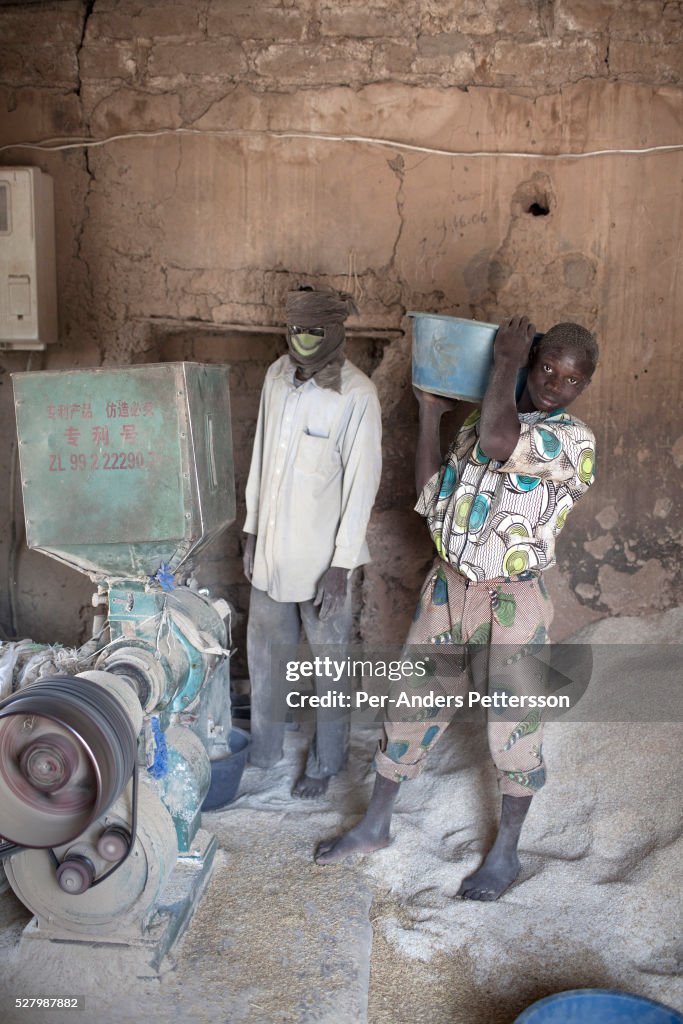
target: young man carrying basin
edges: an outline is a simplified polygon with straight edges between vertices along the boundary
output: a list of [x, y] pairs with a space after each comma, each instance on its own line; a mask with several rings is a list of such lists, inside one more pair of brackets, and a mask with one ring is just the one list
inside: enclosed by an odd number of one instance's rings
[[[593, 482], [595, 443], [591, 430], [565, 410], [590, 382], [599, 355], [594, 335], [575, 323], [557, 324], [531, 349], [536, 327], [525, 317], [515, 317], [501, 325], [494, 342], [494, 360], [482, 406], [468, 417], [442, 463], [439, 436], [441, 415], [454, 407], [455, 401], [416, 390], [420, 411], [416, 462], [417, 510], [425, 517], [438, 554], [423, 587], [406, 646], [448, 643], [465, 653], [478, 691], [485, 693], [489, 680], [509, 692], [529, 692], [542, 683], [543, 665], [528, 654], [529, 647], [545, 643], [553, 609], [542, 581], [542, 572], [555, 563], [555, 539], [573, 505]], [[520, 713], [520, 722], [489, 714], [488, 737], [502, 795], [501, 819], [495, 843], [479, 869], [461, 884], [459, 897], [494, 901], [515, 881], [520, 867], [517, 852], [520, 831], [534, 795], [545, 783], [540, 715]], [[368, 853], [389, 845], [391, 815], [401, 782], [418, 776], [427, 752], [447, 728], [449, 721], [389, 721], [377, 752], [375, 785], [365, 817], [350, 832], [319, 845], [314, 858], [321, 864], [334, 863], [353, 853]], [[433, 677], [443, 692], [456, 692], [469, 682], [466, 672]], [[517, 399], [518, 371], [526, 366], [528, 371], [523, 391]]]

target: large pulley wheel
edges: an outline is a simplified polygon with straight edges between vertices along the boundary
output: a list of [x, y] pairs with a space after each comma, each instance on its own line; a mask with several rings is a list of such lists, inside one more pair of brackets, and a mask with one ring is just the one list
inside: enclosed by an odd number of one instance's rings
[[146, 920], [177, 861], [177, 839], [172, 818], [153, 790], [143, 782], [138, 790], [138, 819], [135, 842], [130, 854], [110, 876], [98, 884], [79, 892], [78, 882], [87, 872], [84, 862], [93, 864], [95, 880], [111, 869], [112, 861], [103, 856], [99, 849], [111, 856], [109, 837], [128, 831], [132, 810], [129, 792], [123, 793], [104, 817], [90, 824], [77, 840], [55, 849], [57, 860], [66, 865], [61, 880], [49, 850], [27, 849], [3, 861], [8, 880], [17, 897], [36, 915], [40, 929], [48, 934], [62, 932], [77, 937], [115, 937], [119, 930], [134, 926], [139, 930]]
[[81, 677], [57, 676], [41, 680], [17, 692], [0, 704], [0, 820], [3, 838], [23, 847], [42, 848], [58, 846], [79, 836], [89, 823], [104, 813], [121, 792], [131, 777], [136, 755], [137, 732], [121, 700], [103, 686]]

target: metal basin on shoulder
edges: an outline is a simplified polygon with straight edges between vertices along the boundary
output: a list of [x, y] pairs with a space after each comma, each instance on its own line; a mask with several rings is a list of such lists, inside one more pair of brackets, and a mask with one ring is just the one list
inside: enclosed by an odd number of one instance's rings
[[[413, 318], [412, 383], [422, 391], [479, 404], [484, 396], [492, 363], [494, 339], [499, 325], [448, 316], [413, 311], [407, 314]], [[517, 383], [518, 395], [523, 386], [526, 370], [520, 370]], [[537, 334], [535, 340], [542, 336]]]

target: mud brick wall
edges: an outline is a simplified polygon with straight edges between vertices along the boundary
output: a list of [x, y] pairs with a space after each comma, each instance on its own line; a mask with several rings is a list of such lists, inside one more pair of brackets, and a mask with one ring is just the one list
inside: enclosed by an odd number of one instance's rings
[[[0, 147], [0, 164], [36, 164], [55, 177], [61, 341], [31, 363], [46, 368], [188, 359], [231, 363], [239, 517], [260, 387], [267, 364], [283, 350], [280, 326], [286, 289], [303, 281], [348, 287], [359, 303], [351, 354], [377, 382], [384, 410], [384, 476], [369, 535], [373, 561], [358, 578], [358, 633], [389, 642], [404, 634], [431, 549], [422, 523], [411, 510], [416, 413], [410, 387], [409, 309], [430, 310], [493, 321], [527, 311], [541, 330], [570, 317], [597, 331], [604, 355], [594, 383], [576, 409], [594, 427], [599, 443], [598, 483], [574, 513], [559, 545], [559, 570], [553, 570], [559, 636], [604, 615], [652, 612], [681, 602], [680, 542], [683, 430], [679, 413], [683, 151], [659, 149], [682, 142], [683, 5], [664, 0], [394, 0], [269, 0], [256, 6], [243, 0], [66, 0], [0, 5]], [[8, 509], [0, 545], [0, 624], [5, 632], [73, 643], [87, 634], [90, 582], [22, 546], [19, 501], [14, 533], [9, 509], [14, 428], [9, 372], [26, 368], [27, 353], [0, 354], [0, 491]], [[241, 576], [239, 522], [207, 552], [198, 575], [240, 612], [235, 639], [242, 649], [248, 588]], [[656, 151], [571, 159], [572, 153], [650, 148]], [[54, 153], [19, 143], [62, 144]]]

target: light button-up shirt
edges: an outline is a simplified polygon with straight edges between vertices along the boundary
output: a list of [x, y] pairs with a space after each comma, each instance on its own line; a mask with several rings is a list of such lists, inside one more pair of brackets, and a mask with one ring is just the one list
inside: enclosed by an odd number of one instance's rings
[[313, 379], [296, 383], [293, 364], [286, 354], [268, 368], [263, 388], [246, 492], [247, 514], [243, 530], [257, 536], [252, 584], [276, 600], [296, 602], [313, 599], [320, 578], [331, 565], [351, 569], [370, 560], [365, 535], [381, 474], [381, 412], [375, 387], [368, 377], [346, 359], [341, 370], [341, 393], [319, 386]]

